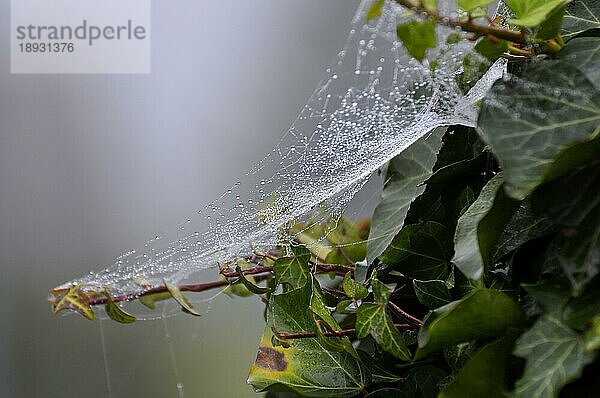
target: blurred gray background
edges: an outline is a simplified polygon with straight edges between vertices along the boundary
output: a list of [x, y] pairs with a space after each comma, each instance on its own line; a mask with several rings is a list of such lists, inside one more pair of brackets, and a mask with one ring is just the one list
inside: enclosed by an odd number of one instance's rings
[[[110, 322], [88, 321], [78, 316], [54, 317], [46, 300], [48, 288], [111, 262], [116, 255], [173, 226], [225, 190], [269, 150], [288, 127], [343, 44], [358, 0], [251, 1], [152, 1], [152, 75], [10, 75], [9, 70], [9, 0], [0, 0], [0, 193], [0, 318], [0, 397], [177, 397], [176, 383], [182, 382], [187, 397], [255, 397], [245, 380], [263, 327], [262, 306], [256, 299], [230, 299], [223, 295], [212, 302], [210, 313], [199, 319], [180, 315], [167, 321], [141, 322], [126, 327]], [[100, 326], [104, 329], [105, 350], [101, 342]], [[112, 394], [106, 385], [109, 377]]]

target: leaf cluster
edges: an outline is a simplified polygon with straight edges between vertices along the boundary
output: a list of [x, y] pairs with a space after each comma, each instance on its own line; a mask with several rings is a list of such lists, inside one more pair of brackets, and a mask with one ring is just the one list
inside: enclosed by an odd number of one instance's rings
[[[339, 279], [324, 281], [313, 277], [306, 285], [271, 297], [268, 306], [268, 325], [249, 380], [257, 389], [270, 391], [269, 397], [315, 396], [420, 397], [543, 397], [578, 396], [594, 389], [600, 343], [600, 122], [598, 1], [519, 1], [506, 2], [515, 16], [508, 23], [527, 33], [530, 46], [566, 36], [560, 51], [511, 63], [507, 77], [497, 82], [483, 101], [476, 129], [456, 126], [436, 130], [422, 138], [388, 164], [382, 198], [372, 217], [365, 262], [345, 262], [356, 269]], [[398, 26], [398, 36], [415, 58], [422, 60], [428, 47], [435, 47], [435, 17], [421, 22], [409, 22]], [[261, 351], [276, 350], [286, 359], [285, 371], [264, 367]], [[329, 325], [326, 330], [349, 332], [333, 344], [325, 343], [319, 320]], [[482, 11], [491, 1], [458, 1], [467, 15]], [[369, 12], [369, 18], [378, 18], [385, 2], [376, 1]], [[281, 346], [269, 336], [285, 331], [293, 332]], [[422, 2], [421, 6], [435, 14], [435, 2]], [[308, 332], [314, 337], [300, 338], [298, 332]], [[511, 42], [491, 59], [507, 52]], [[485, 37], [479, 39], [479, 51], [485, 45]], [[339, 296], [328, 294], [337, 289]]]

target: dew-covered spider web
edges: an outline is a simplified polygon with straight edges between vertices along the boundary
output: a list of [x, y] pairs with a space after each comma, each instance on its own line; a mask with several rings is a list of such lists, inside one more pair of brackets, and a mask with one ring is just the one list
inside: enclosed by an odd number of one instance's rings
[[[124, 254], [105, 269], [71, 281], [61, 287], [76, 283], [84, 290], [109, 291], [114, 294], [127, 294], [140, 290], [140, 281], [150, 285], [159, 285], [166, 279], [174, 283], [199, 280], [202, 271], [250, 253], [257, 248], [264, 251], [293, 240], [290, 226], [299, 221], [320, 222], [340, 214], [348, 203], [375, 171], [418, 139], [438, 126], [457, 124], [474, 126], [477, 113], [476, 103], [503, 71], [503, 63], [495, 64], [465, 96], [457, 83], [457, 76], [462, 73], [463, 57], [473, 53], [473, 43], [467, 40], [451, 45], [446, 44], [447, 37], [456, 31], [442, 26], [437, 27], [438, 47], [428, 51], [427, 59], [422, 63], [412, 58], [396, 37], [396, 25], [420, 16], [391, 2], [386, 2], [381, 17], [367, 23], [366, 14], [372, 0], [364, 0], [355, 15], [347, 41], [297, 118], [273, 150], [219, 198], [204, 207], [170, 233], [155, 236], [140, 249]], [[445, 15], [455, 15], [454, 1], [437, 1], [441, 10]]]

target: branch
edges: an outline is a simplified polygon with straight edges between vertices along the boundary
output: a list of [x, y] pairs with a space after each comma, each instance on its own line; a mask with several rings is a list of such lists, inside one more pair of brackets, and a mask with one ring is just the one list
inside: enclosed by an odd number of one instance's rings
[[463, 20], [452, 18], [442, 15], [436, 11], [426, 8], [423, 1], [414, 2], [410, 0], [394, 0], [399, 4], [409, 9], [415, 10], [417, 12], [426, 14], [438, 23], [455, 28], [461, 28], [462, 30], [474, 33], [480, 36], [492, 36], [512, 42], [526, 44], [531, 40], [523, 33], [506, 29], [493, 25], [484, 25], [475, 23], [471, 18]]
[[[180, 291], [201, 292], [238, 283], [237, 279], [233, 281], [223, 280], [205, 283], [181, 285], [177, 287]], [[168, 292], [167, 286], [160, 285], [138, 292], [111, 297], [112, 302], [119, 302], [132, 301], [137, 299], [140, 297], [163, 292]], [[89, 298], [89, 305], [102, 305], [107, 303], [108, 299], [106, 296], [98, 296]], [[254, 278], [258, 281], [266, 280], [269, 275], [259, 275]]]
[[[202, 292], [234, 284], [240, 282], [236, 271], [229, 269], [222, 269], [221, 274], [227, 278], [237, 278], [233, 280], [228, 279], [205, 283], [181, 285], [177, 287], [180, 291], [197, 292]], [[113, 302], [121, 302], [132, 301], [144, 296], [158, 293], [167, 292], [168, 290], [165, 285], [160, 285], [144, 289], [142, 291], [111, 297]], [[255, 275], [254, 277], [257, 282], [263, 281], [269, 277], [269, 273], [273, 271], [273, 266], [258, 266], [241, 271], [246, 275]], [[342, 272], [353, 271], [354, 268], [338, 264], [313, 264], [318, 272], [326, 273], [331, 272]], [[98, 296], [93, 296], [89, 298], [89, 304], [93, 306], [106, 304], [108, 300], [103, 294]]]
[[409, 314], [403, 310], [395, 304], [390, 301], [389, 303], [388, 301], [388, 307], [396, 314], [404, 318], [411, 324], [417, 327], [419, 327], [423, 325], [423, 321]]

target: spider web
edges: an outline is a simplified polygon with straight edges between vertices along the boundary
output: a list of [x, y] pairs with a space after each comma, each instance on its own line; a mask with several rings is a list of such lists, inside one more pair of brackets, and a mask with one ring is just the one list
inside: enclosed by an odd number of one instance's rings
[[[293, 234], [287, 232], [294, 223], [300, 221], [320, 222], [339, 215], [372, 174], [418, 139], [436, 127], [454, 124], [474, 126], [477, 113], [476, 103], [496, 79], [502, 75], [504, 64], [496, 63], [467, 95], [463, 95], [455, 79], [462, 71], [462, 59], [473, 52], [473, 44], [465, 40], [451, 46], [446, 44], [447, 37], [455, 31], [451, 28], [437, 27], [438, 47], [428, 51], [428, 57], [422, 64], [411, 57], [396, 37], [396, 25], [419, 17], [414, 13], [391, 2], [386, 2], [381, 17], [366, 23], [366, 14], [372, 0], [363, 0], [353, 19], [348, 39], [303, 109], [276, 147], [251, 170], [220, 197], [200, 210], [170, 233], [155, 236], [140, 249], [123, 254], [105, 269], [68, 282], [56, 289], [76, 284], [89, 291], [109, 289], [113, 294], [127, 294], [140, 290], [139, 280], [149, 284], [161, 284], [164, 278], [176, 284], [201, 278], [204, 270], [251, 253], [254, 247], [264, 251], [293, 240]], [[456, 10], [450, 5], [453, 1], [439, 1], [439, 8], [449, 15]], [[434, 71], [431, 65], [433, 59], [438, 64]]]

